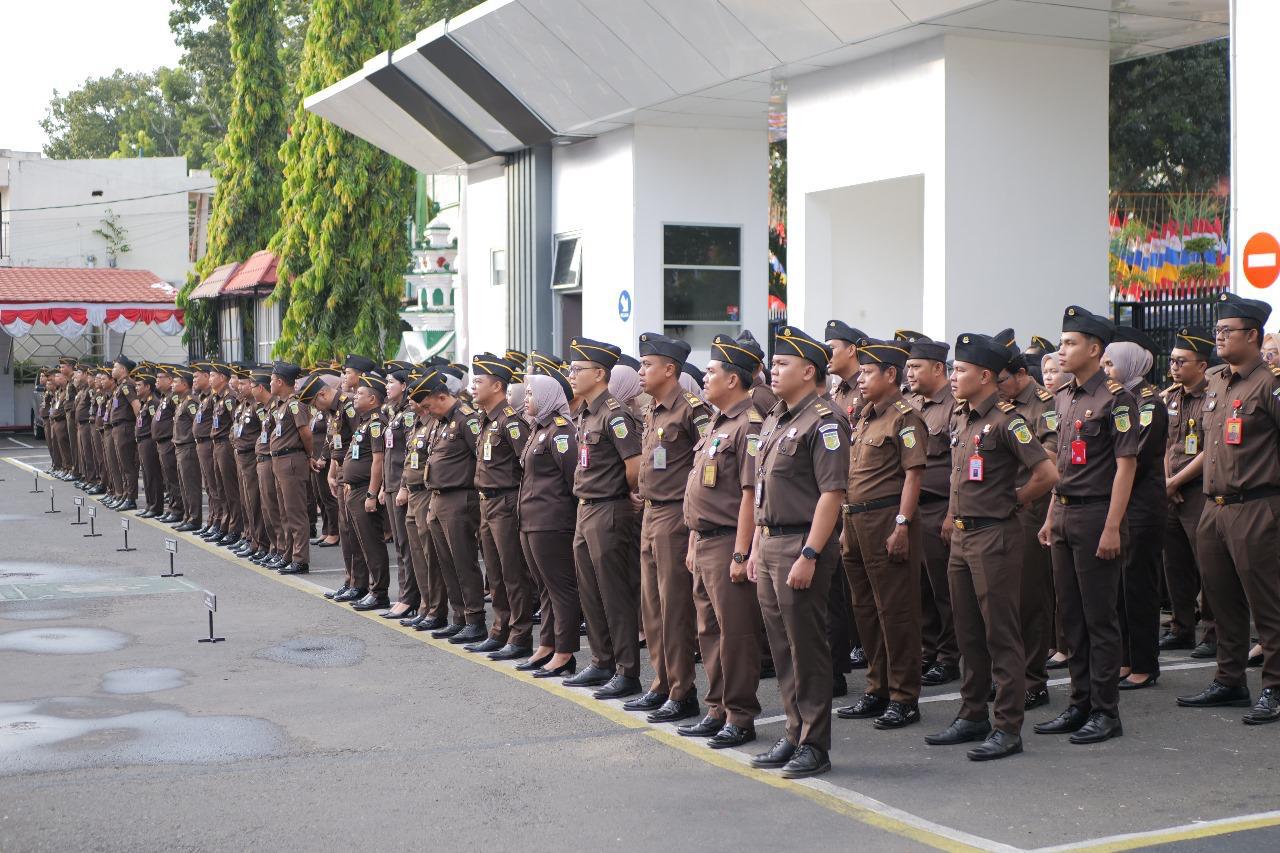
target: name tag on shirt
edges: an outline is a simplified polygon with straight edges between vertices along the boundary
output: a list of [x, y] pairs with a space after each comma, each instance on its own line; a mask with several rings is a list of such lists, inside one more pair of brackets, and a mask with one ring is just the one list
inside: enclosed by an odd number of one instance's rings
[[667, 451], [665, 447], [659, 446], [654, 448], [653, 455], [653, 468], [656, 470], [665, 470], [667, 466]]

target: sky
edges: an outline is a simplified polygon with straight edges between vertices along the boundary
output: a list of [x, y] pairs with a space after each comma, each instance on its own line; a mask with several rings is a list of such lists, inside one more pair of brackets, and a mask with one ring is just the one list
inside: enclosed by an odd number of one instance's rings
[[168, 28], [169, 0], [0, 0], [0, 81], [4, 81], [0, 102], [0, 149], [39, 151], [47, 140], [39, 124], [55, 89], [62, 93], [78, 87], [88, 77], [108, 75], [118, 67], [128, 71], [147, 71], [163, 65], [175, 66], [181, 55]]

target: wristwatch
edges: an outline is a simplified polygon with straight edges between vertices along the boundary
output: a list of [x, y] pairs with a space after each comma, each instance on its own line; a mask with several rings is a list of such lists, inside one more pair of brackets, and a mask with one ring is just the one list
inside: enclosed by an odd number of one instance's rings
[[735, 552], [732, 556], [733, 563], [740, 564], [745, 563], [750, 558], [748, 553]]
[[908, 518], [905, 515], [899, 514], [895, 516], [895, 525], [908, 525], [910, 522]]
[[805, 560], [816, 561], [819, 555], [818, 551], [807, 545], [802, 548], [801, 555]]
[[366, 491], [366, 499], [371, 500], [377, 500], [377, 495], [371, 492]]

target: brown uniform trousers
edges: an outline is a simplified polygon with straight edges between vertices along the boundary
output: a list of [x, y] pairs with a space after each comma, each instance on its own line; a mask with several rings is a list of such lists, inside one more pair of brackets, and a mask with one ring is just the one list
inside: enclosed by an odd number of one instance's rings
[[945, 496], [939, 497], [921, 491], [916, 524], [920, 527], [922, 544], [921, 613], [922, 657], [944, 664], [958, 665], [960, 659], [949, 589], [950, 546], [941, 536], [940, 530], [947, 516], [948, 501]]
[[258, 444], [255, 449], [254, 458], [254, 474], [256, 478], [258, 494], [264, 519], [264, 531], [265, 537], [263, 545], [270, 553], [283, 553], [283, 543], [285, 538], [282, 527], [283, 518], [279, 502], [279, 496], [270, 454], [262, 451], [264, 445]]
[[243, 511], [243, 530], [245, 538], [249, 539], [255, 551], [265, 549], [267, 542], [266, 515], [260, 495], [255, 447], [239, 448], [234, 450], [241, 504]]
[[169, 511], [181, 517], [186, 515], [182, 492], [179, 479], [176, 449], [171, 438], [157, 441], [157, 447], [160, 459], [162, 479], [167, 500], [166, 505]]
[[[314, 494], [316, 504], [318, 504], [321, 523], [321, 532], [325, 537], [339, 536], [338, 503], [329, 488], [327, 478], [328, 460], [325, 460], [325, 469], [318, 472], [312, 471], [310, 475], [311, 485], [311, 490]], [[308, 508], [308, 518], [312, 517], [315, 508]]]
[[[345, 584], [350, 588], [361, 589], [365, 587], [356, 583], [358, 578], [369, 578], [369, 569], [360, 546], [359, 536], [351, 516], [349, 502], [345, 493], [345, 486], [339, 473], [339, 483], [337, 500], [338, 510], [339, 542], [346, 572]], [[308, 505], [307, 521], [310, 521], [310, 509]], [[363, 488], [359, 494], [363, 495]]]
[[220, 480], [217, 476], [213, 440], [208, 438], [197, 438], [196, 446], [203, 488], [208, 498], [208, 513], [210, 525], [220, 527], [225, 531], [225, 507]]
[[356, 564], [356, 572], [352, 586], [357, 589], [366, 589], [377, 596], [388, 595], [390, 577], [388, 552], [383, 536], [383, 528], [378, 510], [369, 513], [365, 508], [366, 492], [373, 490], [370, 483], [350, 486], [346, 501], [347, 513], [351, 527], [356, 537], [361, 558]]
[[54, 464], [58, 470], [71, 470], [73, 463], [68, 436], [67, 421], [64, 414], [59, 410], [58, 414], [53, 416], [48, 422], [51, 440], [50, 444], [51, 456], [55, 457]]
[[1048, 677], [1046, 666], [1050, 648], [1066, 651], [1056, 645], [1054, 586], [1051, 552], [1039, 543], [1038, 535], [1048, 511], [1050, 496], [1046, 495], [1027, 507], [1020, 508], [1016, 514], [1022, 536], [1020, 599], [1021, 633], [1025, 657], [1025, 691], [1038, 691], [1046, 688]]
[[889, 557], [886, 541], [894, 529], [898, 507], [894, 505], [856, 514], [845, 514], [843, 535], [841, 540], [844, 569], [848, 578], [853, 600], [853, 613], [867, 659], [867, 694], [915, 705], [920, 694], [921, 676], [918, 651], [921, 647], [920, 608], [920, 559], [922, 536], [919, 518], [908, 527], [909, 555], [906, 562], [894, 562]]
[[489, 636], [499, 641], [520, 647], [531, 646], [533, 605], [537, 597], [521, 546], [517, 514], [518, 490], [511, 489], [492, 493], [482, 489], [480, 504], [480, 544], [483, 552], [491, 597], [493, 620]]
[[202, 472], [196, 442], [192, 442], [174, 445], [179, 482], [182, 493], [182, 503], [185, 521], [200, 526], [203, 522]]
[[625, 677], [639, 678], [640, 672], [638, 636], [640, 582], [639, 555], [636, 547], [636, 515], [627, 497], [590, 503], [579, 502], [573, 545], [579, 591], [595, 665], [608, 669], [612, 668]]
[[94, 436], [94, 430], [90, 422], [86, 422], [77, 424], [78, 438], [78, 445], [81, 454], [82, 478], [87, 483], [97, 482], [100, 476], [100, 469], [96, 442]]
[[[777, 677], [780, 696], [787, 716], [786, 737], [791, 744], [813, 746], [830, 751], [832, 687], [827, 630], [829, 588], [832, 577], [839, 567], [840, 550], [835, 536], [820, 552], [810, 586], [803, 590], [792, 589], [786, 582], [790, 569], [802, 549], [807, 533], [768, 536], [762, 530], [756, 560], [756, 591]], [[918, 578], [916, 574], [917, 596], [912, 602], [911, 612], [918, 613]], [[913, 655], [915, 676], [918, 684], [920, 675], [917, 655]], [[916, 621], [916, 648], [919, 648], [918, 621]]]
[[113, 433], [114, 429], [108, 424], [99, 433], [102, 446], [102, 455], [104, 474], [104, 484], [109, 495], [120, 496], [120, 479], [118, 474]]
[[483, 626], [486, 619], [482, 575], [479, 566], [477, 540], [480, 510], [478, 494], [472, 489], [457, 489], [449, 491], [437, 491], [432, 494], [430, 510], [431, 516], [431, 533], [453, 615], [465, 618], [466, 624]]
[[145, 509], [157, 515], [162, 514], [164, 493], [162, 470], [158, 446], [152, 436], [138, 437], [136, 441], [137, 452], [145, 493]]
[[119, 494], [123, 495], [128, 501], [137, 501], [139, 487], [139, 469], [137, 451], [137, 443], [133, 429], [133, 425], [131, 421], [117, 424], [112, 430]]
[[387, 498], [389, 502], [386, 507], [392, 525], [397, 557], [398, 602], [409, 605], [411, 610], [416, 610], [421, 599], [421, 593], [418, 587], [415, 571], [415, 562], [412, 552], [412, 545], [408, 531], [410, 516], [408, 505], [398, 507], [394, 502], [395, 491], [387, 491]]
[[[447, 589], [439, 565], [439, 558], [431, 533], [430, 513], [431, 493], [423, 486], [410, 486], [408, 513], [406, 521], [406, 530], [409, 537], [415, 584], [420, 600], [416, 603], [420, 613], [432, 618], [444, 618], [449, 615]], [[463, 622], [463, 614], [459, 608], [452, 621], [456, 624]]]
[[985, 721], [987, 717], [987, 696], [992, 680], [997, 686], [994, 708], [995, 729], [1011, 734], [1019, 734], [1024, 720], [1025, 669], [1023, 640], [1018, 630], [1022, 568], [1019, 564], [1022, 558], [1025, 540], [1021, 522], [1015, 517], [985, 528], [969, 531], [956, 530], [952, 535], [949, 580], [952, 605], [956, 614], [958, 644], [965, 661], [962, 695], [964, 700], [959, 716], [969, 721]]
[[[1181, 489], [1182, 503], [1171, 503], [1165, 526], [1164, 551], [1164, 572], [1172, 610], [1169, 632], [1181, 637], [1186, 637], [1195, 643], [1197, 623], [1202, 621], [1205, 626], [1203, 641], [1212, 643], [1216, 641], [1217, 634], [1212, 610], [1206, 594], [1202, 594], [1202, 582], [1197, 555], [1197, 528], [1204, 511], [1206, 500], [1201, 481], [1197, 480]], [[1196, 606], [1199, 596], [1199, 614]]]
[[664, 502], [647, 501], [640, 532], [641, 600], [642, 616], [650, 658], [656, 674], [649, 691], [668, 695], [673, 699], [685, 699], [694, 688], [694, 654], [697, 647], [697, 618], [692, 591], [692, 581], [686, 565], [689, 542], [689, 531], [684, 522], [682, 501]]
[[581, 604], [577, 591], [577, 581], [574, 570], [573, 533], [565, 531], [521, 531], [520, 538], [526, 562], [537, 582], [541, 611], [541, 633], [538, 644], [553, 648], [558, 653], [576, 653], [580, 647]]
[[307, 494], [307, 485], [310, 469], [306, 453], [301, 448], [281, 455], [272, 454], [271, 463], [273, 476], [276, 482], [277, 498], [281, 513], [281, 539], [282, 553], [292, 561], [301, 564], [309, 564], [309, 526], [310, 510]]
[[244, 517], [241, 505], [239, 477], [234, 449], [229, 439], [214, 439], [213, 444], [214, 461], [224, 504], [224, 532], [237, 534], [244, 533]]
[[708, 683], [706, 697], [708, 715], [748, 730], [754, 729], [754, 721], [761, 709], [757, 696], [761, 662], [758, 652], [763, 625], [756, 587], [750, 583], [732, 583], [729, 573], [735, 544], [733, 530], [723, 535], [704, 538], [695, 533], [694, 556], [693, 595], [697, 616], [697, 636]]

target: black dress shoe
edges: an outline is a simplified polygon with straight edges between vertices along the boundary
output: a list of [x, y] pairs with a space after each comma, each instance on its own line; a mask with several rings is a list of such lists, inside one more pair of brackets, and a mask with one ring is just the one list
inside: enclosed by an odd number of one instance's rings
[[531, 671], [543, 668], [554, 656], [554, 653], [540, 658], [531, 658], [515, 666], [516, 671]]
[[1245, 725], [1260, 725], [1280, 721], [1280, 691], [1275, 688], [1263, 688], [1258, 701], [1250, 711], [1243, 716], [1242, 721]]
[[688, 724], [677, 727], [677, 734], [686, 737], [712, 737], [722, 730], [726, 725], [725, 721], [707, 714], [702, 720], [695, 724]]
[[389, 597], [386, 595], [380, 595], [371, 592], [361, 599], [352, 603], [352, 609], [358, 611], [368, 611], [385, 608], [389, 606]]
[[238, 546], [242, 541], [241, 537], [234, 533], [228, 533], [214, 544], [216, 544], [221, 547], [231, 547]]
[[329, 542], [322, 540], [315, 544], [315, 547], [322, 548], [329, 548], [338, 546], [341, 541]]
[[1217, 646], [1216, 642], [1210, 641], [1202, 641], [1190, 652], [1190, 657], [1200, 659], [1209, 659], [1216, 658], [1217, 652]]
[[706, 742], [711, 749], [721, 749], [737, 747], [756, 740], [756, 733], [754, 728], [747, 729], [731, 724], [726, 724], [713, 736]]
[[1052, 655], [1046, 659], [1045, 666], [1046, 670], [1054, 670], [1067, 668], [1069, 664], [1067, 659], [1059, 661], [1054, 659]]
[[335, 595], [332, 600], [341, 603], [345, 603], [359, 600], [369, 593], [366, 588], [352, 588], [348, 587], [344, 592]]
[[981, 745], [970, 750], [966, 754], [968, 759], [974, 761], [983, 761], [996, 760], [1020, 753], [1024, 750], [1020, 735], [995, 730]]
[[262, 564], [265, 568], [277, 570], [288, 565], [290, 561], [288, 557], [282, 554], [276, 554], [273, 556], [269, 556]]
[[231, 553], [238, 557], [244, 558], [256, 553], [256, 550], [251, 543], [245, 542], [239, 547], [232, 550]]
[[761, 663], [759, 679], [763, 680], [776, 678], [776, 670], [772, 660], [768, 660]]
[[832, 693], [833, 697], [842, 697], [848, 695], [848, 685], [845, 677], [842, 673], [833, 675], [833, 682]]
[[532, 652], [532, 648], [525, 646], [519, 646], [508, 643], [497, 650], [492, 652], [487, 655], [488, 659], [495, 661], [500, 661], [513, 660], [521, 658], [528, 658]]
[[669, 723], [696, 717], [702, 712], [695, 690], [690, 690], [687, 696], [680, 700], [669, 699], [658, 709], [647, 715], [647, 721], [651, 723]]
[[487, 653], [497, 651], [504, 647], [504, 643], [491, 636], [486, 636], [481, 641], [464, 646], [465, 650], [472, 653]]
[[532, 615], [531, 620], [533, 624], [541, 624], [542, 618], [541, 609], [536, 609]]
[[831, 770], [831, 765], [828, 754], [822, 749], [807, 744], [799, 746], [792, 758], [782, 768], [781, 775], [785, 778], [803, 778], [818, 775]]
[[941, 732], [925, 736], [925, 743], [931, 745], [955, 745], [968, 742], [985, 740], [991, 732], [991, 726], [989, 720], [973, 721], [957, 717], [948, 727]]
[[910, 704], [894, 701], [890, 701], [884, 713], [873, 721], [874, 727], [878, 729], [898, 729], [919, 722], [921, 717], [918, 707], [915, 703]]
[[576, 658], [571, 657], [565, 663], [558, 667], [549, 670], [544, 667], [540, 667], [532, 672], [532, 676], [539, 679], [557, 677], [571, 676], [576, 672], [577, 664]]
[[854, 646], [850, 654], [850, 664], [854, 670], [867, 668], [867, 661], [865, 652], [863, 648], [859, 646]]
[[935, 663], [922, 674], [921, 683], [928, 686], [937, 686], [957, 680], [960, 676], [959, 668], [953, 664]]
[[861, 719], [879, 717], [888, 707], [889, 701], [887, 697], [879, 697], [872, 694], [864, 694], [854, 705], [838, 709], [837, 716], [843, 719]]
[[415, 619], [417, 615], [417, 611], [411, 608], [410, 609], [397, 613], [390, 609], [378, 615], [382, 618], [390, 620], [393, 619]]
[[135, 500], [127, 500], [114, 508], [122, 512], [129, 511], [137, 510], [137, 504]]
[[1260, 653], [1259, 655], [1250, 656], [1247, 660], [1247, 667], [1253, 668], [1262, 667], [1264, 660], [1264, 655]]
[[787, 764], [798, 750], [796, 746], [783, 737], [779, 739], [769, 751], [755, 755], [750, 762], [751, 766], [758, 769], [773, 769], [780, 768]]
[[1158, 647], [1161, 650], [1192, 649], [1195, 647], [1194, 636], [1182, 635], [1176, 634], [1172, 632], [1166, 632], [1159, 638]]
[[628, 677], [619, 673], [614, 675], [609, 682], [593, 693], [593, 698], [600, 700], [618, 699], [641, 692], [641, 685], [639, 679], [635, 677]]
[[1249, 690], [1246, 686], [1230, 687], [1221, 684], [1215, 680], [1205, 689], [1197, 694], [1190, 696], [1177, 697], [1176, 701], [1179, 706], [1186, 707], [1249, 707], [1251, 703]]
[[434, 630], [431, 634], [432, 639], [446, 639], [451, 638], [463, 630], [465, 626], [463, 624], [447, 623], [444, 627]]
[[320, 544], [321, 541], [323, 541], [323, 537], [313, 537], [309, 539], [309, 544], [313, 546]]
[[432, 617], [428, 616], [419, 621], [414, 626], [414, 631], [430, 631], [435, 632], [446, 628], [449, 624], [445, 618], [440, 616]]
[[248, 558], [253, 563], [260, 565], [271, 555], [267, 550], [263, 549], [250, 554]]
[[1123, 727], [1118, 717], [1110, 716], [1100, 711], [1094, 711], [1090, 715], [1086, 724], [1068, 738], [1072, 744], [1089, 744], [1102, 742], [1109, 739], [1123, 735]]
[[[309, 573], [309, 564], [305, 563], [291, 562], [286, 565], [282, 566], [276, 570], [278, 574], [284, 575], [301, 574], [305, 574]], [[384, 597], [377, 606], [383, 607], [388, 606]], [[356, 609], [374, 609], [373, 608], [358, 608]]]
[[1044, 687], [1037, 690], [1027, 690], [1024, 699], [1024, 710], [1028, 710], [1049, 704], [1050, 700], [1048, 692]]
[[349, 588], [345, 583], [338, 588], [324, 593], [323, 594], [324, 597], [331, 600], [347, 591]]
[[201, 538], [208, 542], [218, 540], [224, 535], [220, 528], [214, 527], [206, 529], [204, 533], [198, 534]]
[[137, 513], [137, 517], [143, 519], [147, 519], [156, 517], [156, 513], [149, 509], [145, 509], [142, 511]]
[[193, 532], [198, 529], [196, 525], [190, 522], [186, 522], [176, 528], [175, 531], [181, 533]]
[[1053, 720], [1037, 724], [1033, 728], [1036, 733], [1043, 734], [1057, 734], [1074, 733], [1087, 723], [1089, 716], [1089, 712], [1071, 704]]
[[456, 645], [464, 645], [472, 643], [477, 643], [487, 638], [487, 632], [484, 626], [480, 625], [466, 625], [461, 631], [448, 638], [448, 643]]
[[1141, 682], [1135, 682], [1131, 681], [1127, 678], [1121, 680], [1118, 685], [1118, 690], [1137, 690], [1155, 686], [1158, 682], [1159, 674], [1151, 675], [1145, 680]]
[[655, 691], [648, 691], [640, 696], [623, 704], [624, 711], [651, 712], [661, 707], [669, 698], [668, 694]]
[[425, 612], [420, 614], [416, 611], [410, 611], [402, 616], [398, 621], [401, 626], [415, 628], [428, 618]]
[[592, 664], [572, 677], [565, 679], [564, 685], [575, 687], [594, 687], [606, 684], [613, 676], [614, 670]]

